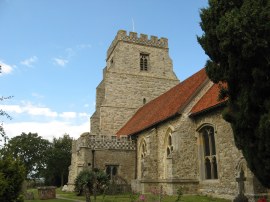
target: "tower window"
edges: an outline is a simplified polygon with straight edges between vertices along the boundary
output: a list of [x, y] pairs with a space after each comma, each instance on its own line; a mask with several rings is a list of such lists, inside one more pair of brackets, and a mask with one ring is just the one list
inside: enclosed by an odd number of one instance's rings
[[148, 71], [148, 69], [149, 63], [148, 65], [149, 61], [149, 54], [142, 54], [141, 52], [140, 57], [140, 70], [143, 71]]

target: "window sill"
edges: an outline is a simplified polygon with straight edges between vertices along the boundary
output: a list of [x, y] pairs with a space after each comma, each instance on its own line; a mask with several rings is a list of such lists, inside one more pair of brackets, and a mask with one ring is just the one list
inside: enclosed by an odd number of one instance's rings
[[215, 184], [220, 183], [219, 179], [205, 179], [201, 181], [201, 184]]

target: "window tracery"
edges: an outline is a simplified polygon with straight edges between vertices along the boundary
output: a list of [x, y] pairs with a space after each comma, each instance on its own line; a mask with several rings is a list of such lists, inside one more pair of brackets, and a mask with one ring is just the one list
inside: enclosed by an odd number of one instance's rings
[[142, 160], [146, 155], [147, 151], [146, 147], [146, 143], [144, 140], [141, 145], [141, 150], [140, 148], [141, 153], [140, 153]]
[[166, 150], [167, 154], [167, 157], [170, 157], [173, 151], [172, 135], [171, 131], [170, 131], [167, 137], [167, 146]]
[[205, 173], [204, 178], [207, 179], [218, 179], [217, 159], [216, 156], [216, 147], [214, 133], [214, 128], [211, 126], [203, 126], [205, 127], [201, 128], [199, 132], [200, 132], [202, 140], [203, 146], [203, 156], [202, 154], [204, 165], [204, 171]]
[[149, 54], [145, 54], [141, 53], [140, 56], [140, 70], [143, 71], [148, 71], [149, 61]]

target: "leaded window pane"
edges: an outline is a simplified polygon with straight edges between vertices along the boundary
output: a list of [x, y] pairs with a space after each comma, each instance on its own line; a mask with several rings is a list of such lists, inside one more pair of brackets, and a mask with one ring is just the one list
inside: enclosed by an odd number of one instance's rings
[[170, 145], [171, 147], [172, 143], [172, 139], [170, 134], [168, 140], [168, 145]]
[[204, 144], [204, 148], [205, 156], [209, 156], [210, 154], [209, 140], [207, 132], [205, 131], [203, 134]]
[[216, 155], [215, 140], [213, 131], [211, 130], [210, 136], [211, 144], [211, 155]]
[[144, 69], [144, 62], [143, 58], [140, 58], [140, 70], [143, 71]]
[[171, 153], [170, 149], [171, 148], [167, 147], [167, 155], [168, 157]]
[[213, 177], [214, 179], [218, 179], [217, 168], [217, 164], [216, 159], [217, 158], [213, 157], [212, 162], [213, 173]]
[[205, 160], [205, 172], [206, 176], [205, 174], [206, 179], [211, 179], [211, 164], [209, 159], [207, 157]]
[[210, 126], [205, 126], [200, 130], [201, 136], [203, 140], [203, 150], [204, 154], [203, 157], [204, 159], [205, 179], [218, 179], [217, 161], [216, 156], [215, 135], [214, 137], [214, 128]]
[[140, 70], [143, 71], [148, 71], [148, 69], [149, 63], [148, 65], [149, 61], [149, 54], [140, 54]]

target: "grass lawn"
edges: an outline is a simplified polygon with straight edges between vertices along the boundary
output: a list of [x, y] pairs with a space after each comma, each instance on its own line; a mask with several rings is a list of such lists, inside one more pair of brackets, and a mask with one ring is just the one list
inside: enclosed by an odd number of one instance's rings
[[[73, 202], [81, 201], [85, 201], [85, 197], [83, 196], [76, 196], [76, 194], [71, 192], [63, 192], [59, 189], [57, 189], [57, 196], [62, 197], [67, 199], [60, 199], [42, 200], [38, 200], [37, 190], [35, 189], [31, 189], [33, 190], [28, 190], [28, 192], [34, 192], [35, 200], [25, 200], [25, 202], [46, 202], [44, 201], [53, 202], [68, 202], [75, 201]], [[139, 195], [131, 195], [128, 194], [124, 195], [106, 195], [104, 200], [102, 196], [98, 196], [96, 202], [139, 202]], [[220, 199], [203, 196], [191, 195], [185, 195], [187, 196], [183, 196], [181, 202], [228, 202], [231, 200]], [[175, 202], [177, 197], [178, 196], [165, 196], [162, 200], [162, 202]], [[146, 195], [145, 198], [145, 202], [149, 201], [150, 202], [158, 201], [158, 197], [153, 195]], [[94, 201], [92, 196], [91, 198], [93, 202]]]
[[37, 200], [25, 200], [25, 202], [47, 202], [45, 201], [52, 202], [69, 202], [67, 201], [72, 202], [70, 200], [58, 199], [45, 200], [41, 200], [35, 199]]

